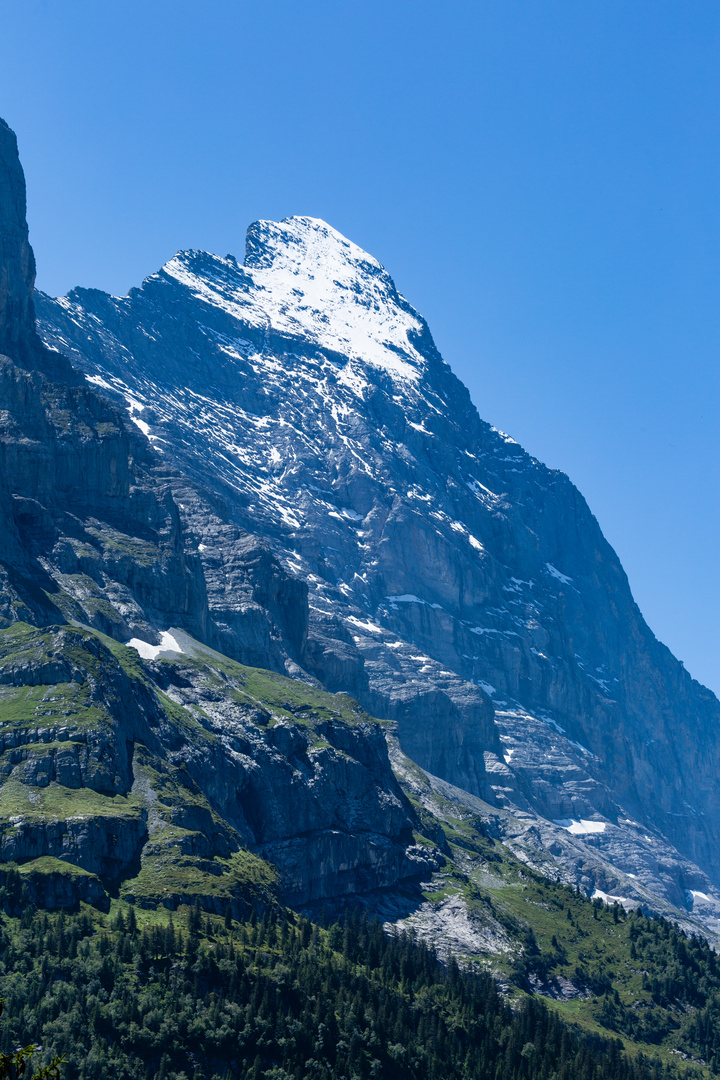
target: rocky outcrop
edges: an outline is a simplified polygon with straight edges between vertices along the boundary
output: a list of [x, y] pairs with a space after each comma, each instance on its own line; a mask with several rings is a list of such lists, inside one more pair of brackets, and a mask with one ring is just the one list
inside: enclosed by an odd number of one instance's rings
[[0, 121], [0, 352], [11, 356], [26, 355], [36, 342], [35, 317], [33, 302], [33, 289], [35, 278], [35, 259], [29, 243], [26, 219], [26, 197], [24, 176], [20, 165], [16, 137], [4, 121]]
[[65, 356], [46, 348], [36, 332], [33, 293], [36, 269], [34, 255], [30, 245], [26, 214], [26, 193], [25, 180], [19, 157], [16, 135], [0, 117], [0, 355], [6, 355], [22, 366], [61, 378], [70, 383], [82, 383]]
[[334, 699], [313, 688], [235, 664], [176, 630], [192, 657], [180, 650], [141, 666], [134, 651], [118, 645], [112, 650], [91, 631], [64, 627], [39, 629], [17, 626], [0, 637], [0, 848], [1, 860], [18, 864], [49, 857], [98, 876], [109, 889], [174, 905], [191, 893], [212, 897], [207, 881], [221, 876], [225, 890], [209, 906], [222, 912], [228, 902], [239, 903], [245, 880], [234, 871], [234, 855], [249, 850], [276, 868], [279, 891], [289, 902], [297, 903], [385, 887], [433, 870], [438, 861], [429, 848], [417, 847], [412, 833], [419, 823], [393, 775], [382, 729], [346, 698]]
[[16, 822], [11, 821], [3, 827], [0, 837], [0, 856], [4, 862], [22, 862], [48, 856], [68, 862], [100, 877], [113, 880], [125, 875], [135, 864], [139, 864], [141, 849], [146, 836], [145, 824], [140, 815], [121, 815], [114, 817], [103, 814], [80, 819], [64, 818], [34, 820], [22, 817]]
[[[238, 666], [200, 649], [208, 665], [201, 674], [180, 657], [164, 661], [159, 677], [170, 680], [164, 692], [191, 713], [203, 715], [205, 726], [217, 739], [212, 745], [196, 746], [189, 742], [179, 753], [192, 780], [248, 847], [276, 866], [285, 897], [294, 904], [395, 885], [400, 881], [430, 872], [438, 862], [430, 849], [414, 847], [412, 831], [420, 826], [393, 774], [382, 727], [345, 700], [351, 708], [348, 718], [329, 712], [326, 697], [307, 687], [298, 702], [296, 689], [290, 701], [283, 691], [268, 711], [232, 697], [250, 692]], [[269, 697], [265, 676], [257, 675], [265, 698]]]
[[23, 866], [21, 870], [10, 870], [0, 867], [0, 895], [3, 909], [13, 915], [22, 915], [28, 903], [51, 910], [76, 907], [81, 901], [95, 906], [106, 912], [110, 908], [109, 899], [102, 883], [97, 876], [55, 859], [46, 857], [34, 860]]

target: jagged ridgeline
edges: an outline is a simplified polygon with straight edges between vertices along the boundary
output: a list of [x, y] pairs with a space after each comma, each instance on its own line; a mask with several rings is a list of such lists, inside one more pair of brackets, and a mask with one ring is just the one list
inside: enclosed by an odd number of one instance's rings
[[[33, 293], [34, 265], [25, 216], [25, 186], [13, 133], [0, 121], [0, 862], [2, 1040], [6, 1049], [31, 1038], [68, 1057], [69, 1077], [412, 1077], [637, 1078], [715, 1071], [718, 971], [707, 943], [691, 933], [718, 925], [717, 704], [653, 638], [634, 606], [621, 568], [575, 488], [483, 423], [433, 345], [428, 329], [375, 260], [314, 218], [251, 226], [245, 264], [196, 252], [182, 254], [124, 299], [80, 290], [58, 301]], [[667, 913], [684, 930], [603, 904], [619, 898], [626, 907]], [[319, 925], [351, 910], [343, 926]]]

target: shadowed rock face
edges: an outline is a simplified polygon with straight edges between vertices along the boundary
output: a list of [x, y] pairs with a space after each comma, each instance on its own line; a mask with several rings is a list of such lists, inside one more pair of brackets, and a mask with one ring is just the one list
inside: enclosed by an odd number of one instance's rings
[[[0, 120], [0, 581], [0, 616], [10, 623], [19, 618], [59, 621], [74, 617], [123, 641], [137, 633], [157, 642], [157, 627], [179, 625], [213, 644], [230, 647], [236, 658], [283, 669], [288, 658], [302, 649], [307, 623], [306, 585], [281, 567], [266, 545], [229, 522], [223, 504], [203, 497], [162, 461], [127, 415], [97, 393], [59, 351], [47, 349], [36, 333], [33, 294], [35, 267], [25, 216], [25, 183], [14, 133]], [[187, 495], [208, 537], [223, 535], [229, 557], [210, 572], [215, 608], [209, 611], [204, 573], [198, 554], [184, 532], [173, 490]]]
[[[168, 626], [177, 628], [243, 662], [290, 671], [305, 648], [308, 619], [307, 584], [284, 568], [268, 546], [229, 518], [224, 502], [169, 467], [122, 408], [104, 398], [58, 352], [47, 348], [36, 335], [33, 304], [34, 261], [25, 220], [25, 187], [14, 134], [0, 121], [0, 858], [39, 865], [25, 880], [52, 905], [105, 896], [102, 881], [115, 889], [138, 873], [144, 882], [140, 896], [173, 904], [196, 893], [221, 912], [238, 892], [201, 891], [217, 876], [242, 884], [231, 859], [248, 847], [276, 864], [285, 897], [296, 902], [390, 886], [434, 864], [413, 847], [414, 814], [392, 775], [382, 731], [369, 717], [350, 725], [332, 713], [317, 736], [301, 716], [295, 731], [291, 714], [270, 714], [257, 699], [252, 709], [237, 707], [246, 673], [208, 675], [202, 658], [171, 679], [169, 662], [136, 671], [137, 653], [108, 649], [106, 638], [157, 645]], [[156, 867], [177, 861], [178, 877], [152, 894]], [[63, 886], [53, 860], [75, 866], [78, 873]], [[200, 537], [214, 555], [202, 561]]]
[[[715, 696], [694, 681], [650, 631], [635, 604], [624, 571], [579, 492], [562, 473], [548, 469], [479, 418], [467, 392], [438, 354], [424, 319], [402, 297], [381, 265], [320, 220], [295, 218], [250, 226], [245, 263], [196, 251], [182, 252], [123, 299], [84, 289], [58, 300], [37, 296], [44, 341], [62, 347], [108, 398], [125, 404], [166, 459], [225, 505], [228, 521], [264, 539], [288, 573], [308, 583], [309, 621], [292, 659], [327, 686], [354, 694], [371, 713], [397, 721], [402, 748], [426, 769], [505, 808], [529, 812], [573, 830], [573, 851], [557, 846], [589, 887], [594, 882], [588, 867], [597, 854], [657, 888], [660, 861], [676, 898], [683, 895], [694, 862], [720, 885], [720, 710]], [[219, 531], [209, 532], [191, 499], [182, 498], [182, 518], [203, 563], [211, 610], [219, 601], [221, 573], [232, 551]]]
[[16, 137], [4, 121], [0, 121], [0, 352], [16, 357], [27, 352], [29, 346], [35, 342], [35, 318], [32, 292], [35, 279], [35, 260], [29, 243], [26, 219], [26, 199], [24, 175], [19, 161]]

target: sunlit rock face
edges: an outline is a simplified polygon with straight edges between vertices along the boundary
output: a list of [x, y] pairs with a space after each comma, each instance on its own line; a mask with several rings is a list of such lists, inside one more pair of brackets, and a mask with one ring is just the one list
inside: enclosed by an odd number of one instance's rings
[[[614, 866], [683, 905], [701, 880], [720, 884], [719, 702], [654, 638], [634, 602], [624, 571], [579, 492], [562, 473], [547, 469], [507, 436], [481, 421], [467, 391], [438, 353], [428, 327], [376, 260], [320, 220], [298, 217], [250, 226], [245, 262], [197, 251], [182, 251], [125, 298], [78, 288], [63, 298], [36, 297], [42, 339], [67, 354], [98, 391], [125, 408], [157, 456], [181, 476], [173, 482], [188, 553], [201, 562], [215, 644], [236, 657], [254, 639], [259, 652], [265, 646], [251, 619], [266, 627], [273, 666], [312, 675], [331, 690], [350, 691], [372, 714], [396, 720], [403, 750], [429, 771], [534, 823], [534, 842], [594, 882], [601, 866], [609, 890]], [[245, 588], [256, 608], [238, 606], [234, 584], [239, 544], [258, 536], [277, 569]], [[292, 594], [291, 581], [307, 591], [307, 603]]]

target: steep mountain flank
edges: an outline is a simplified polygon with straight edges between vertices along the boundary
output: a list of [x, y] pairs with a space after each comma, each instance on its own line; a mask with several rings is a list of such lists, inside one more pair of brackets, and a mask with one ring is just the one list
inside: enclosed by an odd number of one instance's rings
[[0, 989], [9, 1006], [0, 1023], [0, 1051], [37, 1036], [45, 1064], [62, 1052], [69, 1076], [226, 1074], [261, 1076], [469, 1076], [699, 1077], [720, 1071], [720, 968], [710, 943], [719, 942], [718, 704], [653, 637], [636, 607], [621, 567], [578, 491], [483, 422], [433, 344], [428, 328], [377, 262], [322, 222], [304, 217], [250, 226], [245, 265], [199, 252], [182, 252], [125, 299], [81, 289], [58, 301], [36, 294], [42, 337], [35, 330], [34, 262], [25, 220], [25, 189], [14, 136], [0, 120]]
[[[439, 355], [426, 326], [377, 262], [320, 221], [303, 218], [251, 226], [245, 265], [197, 252], [182, 253], [125, 299], [83, 290], [56, 301], [37, 294], [42, 341], [32, 325], [32, 258], [24, 216], [24, 185], [12, 133], [2, 130], [4, 355], [0, 360], [0, 589], [1, 849], [53, 903], [118, 893], [149, 904], [200, 897], [214, 909], [278, 890], [297, 905], [362, 894], [393, 921], [409, 917], [442, 941], [468, 920], [477, 925], [459, 951], [482, 952], [484, 916], [467, 902], [463, 848], [447, 843], [448, 828], [502, 839], [522, 861], [583, 889], [645, 905], [713, 933], [717, 928], [717, 702], [655, 641], [635, 606], [622, 570], [577, 490], [479, 419], [466, 392]], [[388, 737], [404, 794], [391, 773], [383, 734]]]
[[[480, 420], [468, 394], [442, 359], [425, 324], [377, 261], [317, 219], [295, 218], [250, 226], [245, 263], [196, 251], [181, 252], [125, 298], [79, 289], [57, 300], [37, 295], [41, 332], [46, 343], [63, 349], [101, 392], [125, 407], [160, 455], [221, 506], [227, 525], [209, 529], [193, 498], [178, 495], [183, 523], [204, 566], [210, 610], [224, 601], [224, 570], [234, 553], [224, 529], [239, 528], [264, 538], [285, 570], [309, 586], [309, 621], [286, 670], [298, 664], [330, 689], [349, 691], [373, 714], [395, 721], [404, 752], [432, 773], [532, 824], [529, 846], [555, 854], [586, 889], [605, 888], [630, 898], [641, 885], [690, 910], [699, 892], [710, 897], [705, 915], [713, 920], [720, 875], [720, 705], [652, 635], [633, 600], [625, 574], [581, 495], [564, 474], [547, 469], [508, 437]], [[222, 649], [237, 656], [229, 621]]]
[[[104, 902], [119, 890], [143, 903], [176, 903], [196, 897], [219, 911], [277, 893], [296, 903], [394, 885], [435, 867], [436, 855], [415, 843], [416, 816], [392, 774], [382, 729], [352, 702], [266, 672], [259, 675], [206, 646], [230, 641], [235, 658], [288, 670], [304, 646], [308, 612], [306, 584], [285, 571], [267, 546], [230, 521], [216, 498], [206, 499], [162, 459], [135, 424], [35, 335], [32, 290], [35, 267], [25, 221], [25, 188], [14, 135], [0, 123], [0, 341], [5, 354], [0, 356], [0, 858], [21, 867], [34, 895], [52, 906], [87, 899]], [[220, 536], [228, 554], [223, 564], [206, 570], [173, 490], [188, 498], [207, 538]]]
[[381, 728], [353, 704], [265, 671], [245, 668], [209, 650], [177, 629], [168, 648], [145, 648], [157, 658], [140, 662], [137, 652], [83, 628], [14, 626], [0, 635], [0, 857], [15, 864], [43, 858], [66, 861], [87, 873], [72, 878], [82, 893], [91, 885], [147, 904], [191, 902], [198, 896], [206, 907], [221, 914], [229, 903], [237, 911], [261, 895], [259, 885], [295, 904], [382, 887], [433, 869], [438, 861], [430, 850], [414, 844], [415, 815], [393, 777]]

